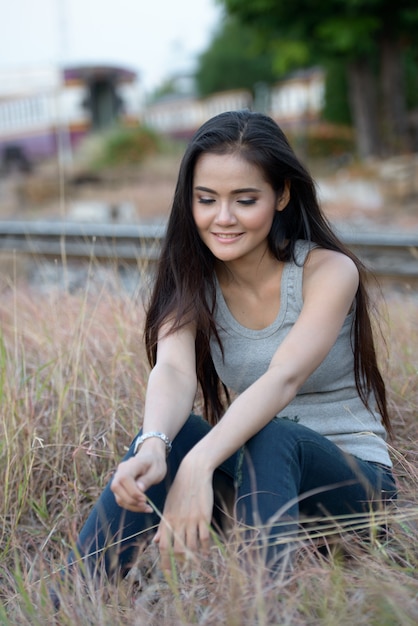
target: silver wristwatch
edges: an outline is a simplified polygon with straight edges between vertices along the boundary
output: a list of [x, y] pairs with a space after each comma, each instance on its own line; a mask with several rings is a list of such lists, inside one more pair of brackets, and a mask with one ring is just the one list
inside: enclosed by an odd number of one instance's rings
[[158, 432], [147, 432], [140, 435], [136, 438], [134, 446], [134, 456], [138, 452], [139, 448], [145, 440], [154, 437], [161, 439], [165, 443], [166, 449], [166, 456], [168, 456], [170, 452], [172, 447], [172, 443], [168, 437], [164, 433]]

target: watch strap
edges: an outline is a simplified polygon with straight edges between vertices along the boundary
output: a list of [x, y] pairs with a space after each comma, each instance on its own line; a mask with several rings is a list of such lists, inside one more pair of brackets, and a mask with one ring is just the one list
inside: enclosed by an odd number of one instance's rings
[[164, 433], [151, 431], [151, 432], [143, 433], [136, 438], [134, 445], [134, 455], [138, 453], [139, 448], [142, 444], [146, 440], [150, 438], [158, 438], [162, 440], [165, 444], [166, 448], [166, 455], [168, 456], [170, 452], [172, 447], [172, 443], [168, 437]]

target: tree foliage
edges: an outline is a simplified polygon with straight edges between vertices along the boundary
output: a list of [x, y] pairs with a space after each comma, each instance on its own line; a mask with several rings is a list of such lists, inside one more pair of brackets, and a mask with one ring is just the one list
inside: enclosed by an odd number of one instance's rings
[[322, 114], [325, 120], [336, 124], [351, 126], [353, 122], [347, 95], [348, 91], [347, 77], [344, 71], [344, 66], [340, 59], [332, 59], [323, 64], [326, 71], [324, 107]]
[[242, 22], [255, 26], [261, 31], [296, 41], [305, 42], [323, 52], [329, 52], [356, 57], [376, 51], [381, 37], [402, 38], [411, 45], [416, 40], [416, 29], [418, 25], [418, 6], [416, 0], [399, 0], [396, 4], [389, 0], [291, 0], [221, 0], [230, 14], [238, 16]]
[[[357, 131], [361, 155], [366, 156], [379, 153], [382, 148], [381, 137], [384, 137], [384, 147], [393, 151], [406, 148], [408, 143], [406, 69], [411, 66], [411, 50], [417, 51], [418, 5], [416, 0], [399, 0], [395, 3], [388, 0], [291, 0], [221, 0], [228, 12], [257, 31], [260, 41], [264, 40], [266, 48], [275, 53], [275, 67], [291, 68], [297, 56], [313, 57], [323, 61], [325, 65], [331, 61], [342, 63], [347, 75], [352, 115]], [[404, 59], [409, 53], [409, 66]]]
[[219, 91], [242, 88], [254, 91], [256, 83], [261, 82], [271, 83], [277, 81], [277, 74], [274, 69], [273, 56], [270, 50], [261, 49], [260, 42], [254, 31], [250, 26], [241, 24], [236, 18], [229, 18], [222, 23], [210, 46], [199, 58], [197, 71], [195, 76], [196, 84], [199, 95], [204, 96]]

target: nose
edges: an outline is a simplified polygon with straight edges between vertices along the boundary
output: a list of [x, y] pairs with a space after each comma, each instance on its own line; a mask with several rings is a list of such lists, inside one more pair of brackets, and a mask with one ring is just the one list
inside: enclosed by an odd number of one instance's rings
[[237, 220], [235, 215], [229, 203], [229, 202], [219, 202], [218, 210], [215, 218], [215, 222], [220, 225], [226, 226], [235, 224]]

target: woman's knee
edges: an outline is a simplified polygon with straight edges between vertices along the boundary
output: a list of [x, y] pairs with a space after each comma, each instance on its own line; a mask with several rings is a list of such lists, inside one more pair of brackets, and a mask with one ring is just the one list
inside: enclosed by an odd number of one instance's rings
[[247, 442], [245, 446], [246, 451], [251, 457], [255, 454], [262, 456], [267, 455], [267, 459], [270, 454], [278, 454], [293, 453], [297, 448], [300, 442], [308, 440], [319, 436], [316, 432], [294, 421], [283, 418], [274, 418], [262, 429]]

